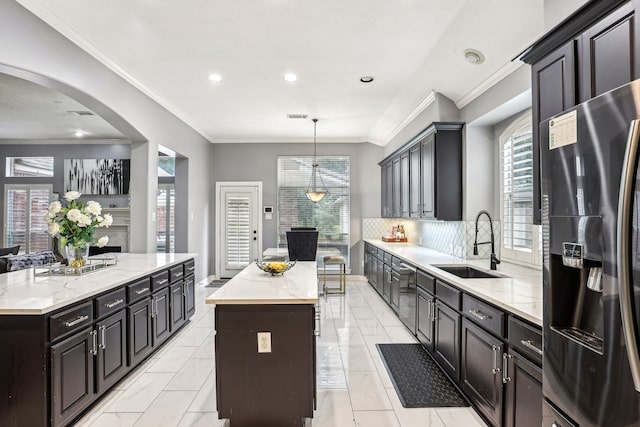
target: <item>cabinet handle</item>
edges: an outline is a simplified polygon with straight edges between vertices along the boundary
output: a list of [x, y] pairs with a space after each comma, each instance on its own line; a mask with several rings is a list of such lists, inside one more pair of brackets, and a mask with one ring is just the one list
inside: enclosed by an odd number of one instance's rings
[[180, 273], [176, 273], [175, 276], [176, 277], [180, 277], [184, 274], [181, 272]]
[[431, 300], [430, 302], [431, 308], [431, 321], [434, 322], [436, 321], [436, 306], [437, 304], [435, 300]]
[[64, 325], [69, 328], [81, 323], [84, 321], [89, 319], [89, 316], [87, 315], [82, 315], [80, 316], [79, 316], [75, 319], [71, 321], [68, 321], [64, 322]]
[[500, 372], [501, 371], [497, 364], [499, 364], [498, 359], [500, 356], [500, 347], [498, 346], [493, 345], [492, 348], [494, 355], [493, 365], [492, 372], [494, 375]]
[[158, 303], [159, 299], [157, 297], [155, 300], [154, 298], [155, 304], [155, 314], [158, 315], [159, 313], [158, 307]]
[[149, 291], [149, 288], [147, 287], [143, 288], [142, 288], [136, 291], [135, 292], [136, 295], [140, 295], [144, 293]]
[[92, 341], [92, 348], [89, 352], [93, 355], [97, 355], [97, 332], [96, 330], [92, 330], [89, 334], [91, 335]]
[[103, 325], [99, 327], [99, 329], [101, 334], [100, 338], [101, 338], [99, 343], [98, 348], [103, 349], [103, 350], [106, 349], [106, 325]]
[[195, 269], [195, 267], [189, 267], [188, 270], [190, 271], [194, 271]]
[[160, 285], [164, 284], [168, 282], [168, 279], [164, 279], [160, 281], [158, 281], [158, 285]]
[[156, 300], [155, 298], [152, 298], [151, 303], [151, 317], [154, 319], [156, 314], [154, 310], [154, 304]]
[[314, 335], [318, 337], [322, 336], [321, 335], [321, 310], [319, 305], [315, 305], [315, 319], [317, 323], [317, 326], [314, 331]]
[[491, 316], [487, 315], [483, 313], [479, 310], [475, 309], [471, 309], [467, 311], [469, 312], [469, 313], [480, 320], [484, 320], [491, 319]]
[[123, 303], [125, 301], [121, 299], [118, 299], [118, 300], [111, 302], [113, 303], [106, 304], [104, 305], [108, 308], [112, 308]]
[[521, 340], [521, 344], [525, 347], [529, 349], [534, 351], [541, 356], [543, 355], [543, 351], [534, 345], [532, 340]]
[[505, 384], [511, 381], [512, 379], [508, 375], [508, 360], [512, 358], [513, 356], [509, 354], [505, 353], [504, 352], [502, 356], [503, 358], [502, 367], [503, 373], [502, 382]]

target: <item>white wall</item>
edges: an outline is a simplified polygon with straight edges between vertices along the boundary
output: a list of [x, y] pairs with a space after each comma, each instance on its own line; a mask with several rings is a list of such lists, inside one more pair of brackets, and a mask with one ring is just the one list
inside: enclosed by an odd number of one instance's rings
[[2, 32], [0, 39], [0, 71], [33, 80], [31, 72], [37, 76], [37, 83], [54, 88], [92, 109], [130, 137], [133, 142], [131, 151], [132, 167], [131, 198], [131, 240], [133, 250], [137, 252], [155, 252], [155, 223], [151, 221], [151, 215], [155, 210], [155, 197], [157, 182], [155, 158], [159, 144], [170, 148], [189, 158], [189, 190], [187, 211], [190, 219], [188, 230], [189, 240], [188, 251], [200, 254], [196, 260], [196, 280], [202, 279], [206, 275], [209, 255], [209, 183], [207, 179], [210, 144], [191, 128], [95, 59], [13, 1], [0, 1], [0, 25]]
[[588, 0], [544, 0], [544, 20], [545, 30], [550, 30], [564, 19], [588, 2]]

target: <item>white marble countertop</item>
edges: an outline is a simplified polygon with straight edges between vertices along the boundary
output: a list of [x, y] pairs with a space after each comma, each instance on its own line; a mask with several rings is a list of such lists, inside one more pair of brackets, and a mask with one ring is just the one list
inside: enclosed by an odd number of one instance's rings
[[293, 267], [282, 275], [273, 276], [261, 270], [253, 262], [249, 265], [206, 299], [206, 304], [316, 304], [318, 300], [317, 263], [312, 261], [298, 261]]
[[[144, 254], [112, 253], [107, 255], [117, 257], [118, 261], [116, 266], [79, 276], [35, 276], [33, 268], [8, 273], [0, 274], [0, 314], [41, 315], [93, 296], [167, 267], [194, 258], [198, 254], [188, 253], [154, 253]], [[105, 257], [101, 255], [94, 258]]]
[[489, 272], [489, 260], [476, 260], [462, 259], [420, 246], [408, 243], [388, 243], [378, 239], [365, 239], [365, 241], [447, 282], [452, 284], [469, 293], [477, 296], [525, 319], [537, 325], [542, 326], [542, 310], [543, 306], [542, 291], [542, 271], [503, 262], [498, 265], [497, 273], [509, 277], [501, 278], [482, 278], [464, 279], [437, 268], [436, 265], [449, 265], [462, 264], [469, 265]]

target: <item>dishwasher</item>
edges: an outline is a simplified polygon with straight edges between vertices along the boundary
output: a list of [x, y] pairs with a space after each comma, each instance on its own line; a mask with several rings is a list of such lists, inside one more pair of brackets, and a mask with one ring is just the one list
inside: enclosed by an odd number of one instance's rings
[[399, 304], [398, 316], [405, 325], [415, 336], [416, 332], [417, 300], [416, 277], [416, 268], [410, 265], [401, 262], [400, 267], [400, 281]]

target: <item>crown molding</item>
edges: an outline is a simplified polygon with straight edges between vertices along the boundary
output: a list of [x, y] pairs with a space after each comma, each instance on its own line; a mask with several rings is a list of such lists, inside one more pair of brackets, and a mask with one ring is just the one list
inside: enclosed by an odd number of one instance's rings
[[469, 104], [497, 83], [521, 67], [524, 63], [517, 60], [515, 61], [510, 61], [503, 66], [481, 83], [470, 91], [465, 94], [457, 100], [455, 102], [456, 107], [460, 110]]
[[[421, 113], [433, 103], [436, 99], [436, 91], [431, 91], [404, 119], [395, 126], [392, 130], [378, 145], [385, 146], [398, 134], [412, 121]], [[370, 139], [373, 141], [375, 139]]]
[[199, 134], [212, 143], [213, 139], [184, 113], [178, 108], [158, 95], [130, 74], [109, 57], [103, 54], [91, 43], [86, 39], [80, 35], [76, 29], [65, 22], [42, 2], [37, 0], [15, 0], [36, 16], [97, 60], [123, 79], [164, 108]]
[[[237, 144], [241, 143], [270, 144], [313, 144], [313, 140], [304, 139], [288, 138], [243, 138], [239, 139], [227, 138], [214, 138], [210, 143], [217, 144]], [[324, 138], [316, 142], [319, 144], [348, 144], [371, 143], [376, 145], [380, 145], [378, 141], [373, 140], [366, 138]]]

